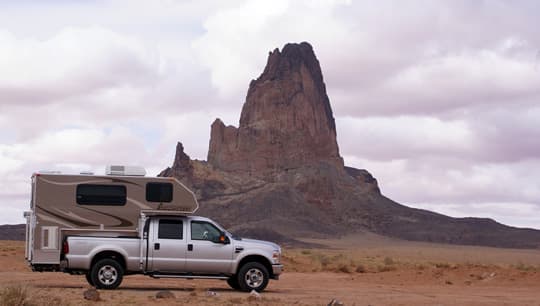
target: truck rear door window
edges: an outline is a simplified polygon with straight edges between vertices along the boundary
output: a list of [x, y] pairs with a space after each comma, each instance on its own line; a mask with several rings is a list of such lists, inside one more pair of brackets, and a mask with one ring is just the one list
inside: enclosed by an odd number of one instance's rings
[[146, 200], [149, 202], [158, 202], [162, 203], [167, 202], [171, 202], [173, 198], [173, 188], [172, 183], [163, 183], [151, 182], [146, 184]]
[[179, 239], [179, 240], [183, 239], [183, 224], [181, 220], [160, 219], [159, 221], [158, 238], [161, 239]]
[[76, 193], [76, 202], [81, 205], [102, 205], [121, 206], [126, 204], [126, 187], [122, 185], [103, 185], [85, 184], [81, 184], [77, 186]]

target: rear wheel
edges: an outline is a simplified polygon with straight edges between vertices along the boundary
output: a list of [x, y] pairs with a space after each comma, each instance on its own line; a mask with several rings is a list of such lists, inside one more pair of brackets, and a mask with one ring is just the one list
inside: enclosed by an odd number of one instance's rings
[[114, 289], [118, 287], [122, 281], [124, 272], [122, 267], [115, 259], [100, 259], [92, 268], [91, 273], [91, 279], [97, 289]]
[[239, 285], [238, 280], [236, 275], [234, 275], [227, 279], [227, 281], [228, 285], [232, 288], [236, 290], [240, 290], [241, 289]]
[[237, 279], [240, 289], [247, 292], [253, 290], [260, 292], [264, 290], [268, 284], [269, 280], [269, 275], [268, 271], [265, 266], [260, 263], [256, 262], [248, 262], [241, 267], [237, 276]]

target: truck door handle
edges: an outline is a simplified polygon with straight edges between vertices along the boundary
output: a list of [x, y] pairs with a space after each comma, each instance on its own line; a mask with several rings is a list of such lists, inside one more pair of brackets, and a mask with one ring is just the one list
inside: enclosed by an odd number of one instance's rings
[[193, 244], [188, 244], [188, 251], [193, 251]]
[[154, 246], [155, 251], [156, 250], [160, 250], [160, 243], [155, 243]]

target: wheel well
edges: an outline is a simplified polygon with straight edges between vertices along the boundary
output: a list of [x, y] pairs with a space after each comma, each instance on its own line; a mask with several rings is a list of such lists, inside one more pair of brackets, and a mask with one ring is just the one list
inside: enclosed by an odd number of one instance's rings
[[269, 260], [263, 256], [259, 255], [250, 255], [245, 257], [244, 257], [240, 262], [237, 267], [237, 274], [239, 269], [245, 264], [249, 262], [256, 262], [260, 263], [265, 266], [268, 272], [270, 277], [273, 277], [273, 271], [272, 266]]
[[92, 268], [96, 262], [102, 259], [108, 258], [116, 260], [122, 267], [125, 272], [126, 268], [126, 263], [124, 258], [120, 253], [113, 251], [102, 251], [94, 256], [91, 263], [90, 268], [91, 270]]

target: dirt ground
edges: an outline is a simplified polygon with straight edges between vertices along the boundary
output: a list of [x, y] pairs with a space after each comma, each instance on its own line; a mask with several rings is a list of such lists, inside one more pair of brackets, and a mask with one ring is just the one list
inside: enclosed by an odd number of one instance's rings
[[[24, 261], [24, 242], [0, 241], [0, 302], [14, 288], [22, 291], [28, 305], [247, 305], [326, 305], [333, 299], [337, 299], [347, 305], [540, 305], [540, 250], [520, 250], [444, 245], [398, 241], [369, 235], [357, 235], [334, 241], [310, 241], [326, 244], [327, 248], [307, 249], [285, 249], [283, 260], [287, 269], [279, 281], [271, 281], [261, 300], [250, 298], [248, 293], [232, 291], [224, 281], [214, 280], [190, 280], [154, 279], [142, 276], [127, 276], [119, 289], [110, 291], [100, 290], [101, 302], [86, 301], [83, 297], [83, 292], [90, 288], [83, 276], [73, 276], [61, 273], [43, 273], [31, 272]], [[156, 292], [169, 289], [176, 297], [169, 299], [155, 299]]]

